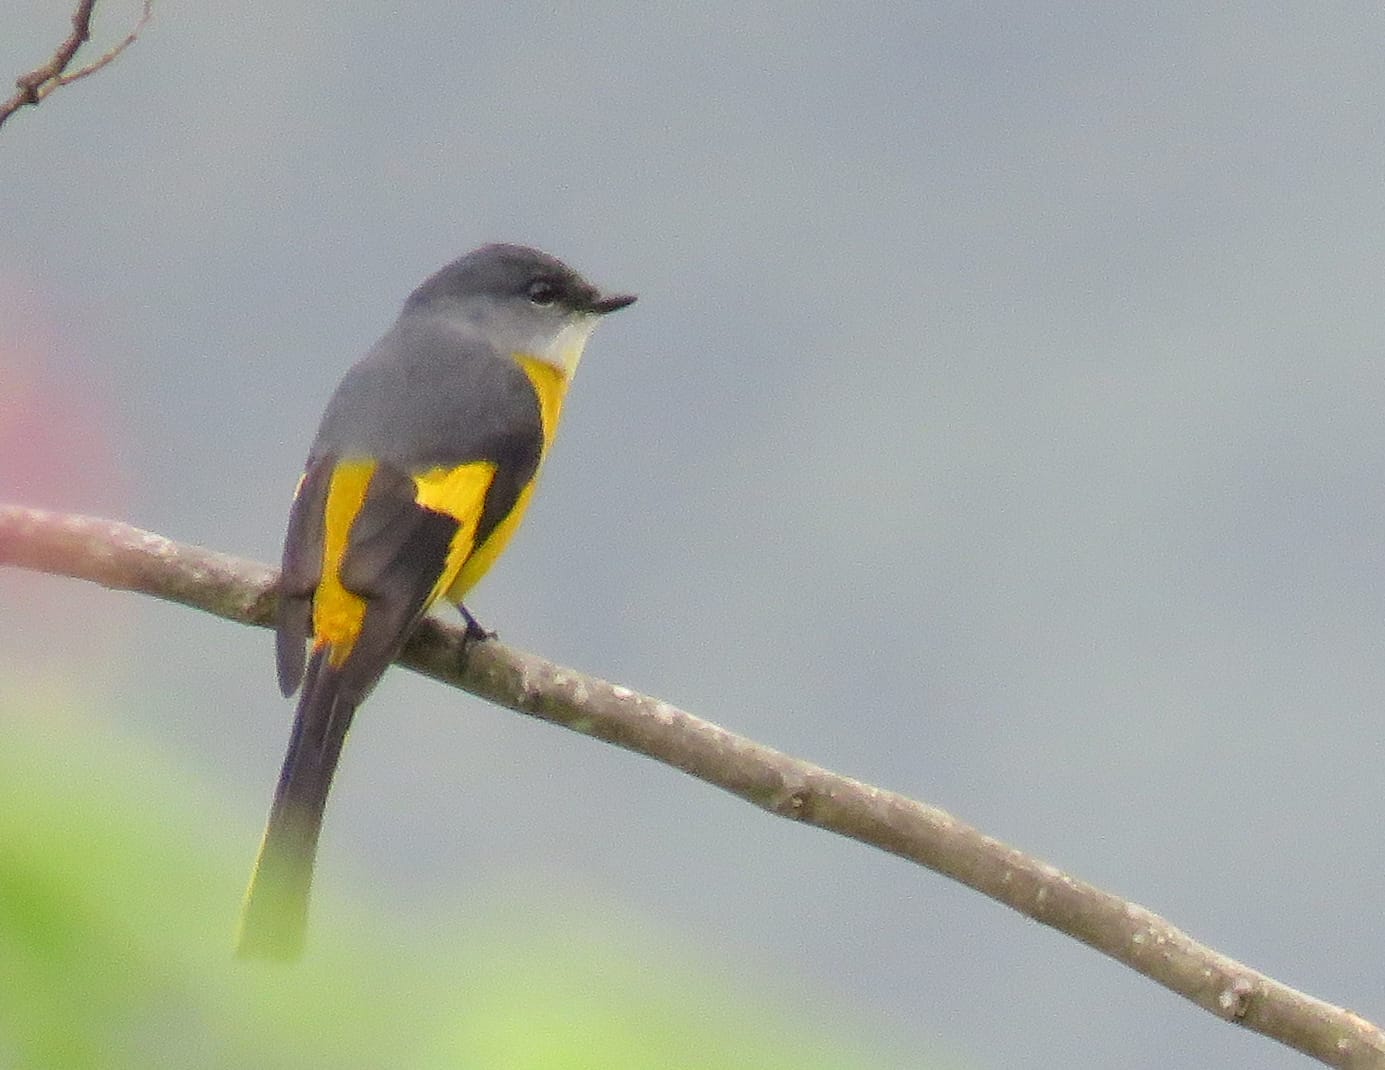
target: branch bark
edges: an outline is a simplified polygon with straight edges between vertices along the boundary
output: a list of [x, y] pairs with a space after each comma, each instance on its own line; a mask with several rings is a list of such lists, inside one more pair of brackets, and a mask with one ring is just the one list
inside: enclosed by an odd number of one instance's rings
[[68, 70], [77, 53], [90, 37], [90, 27], [96, 0], [79, 0], [71, 19], [72, 29], [47, 62], [16, 79], [16, 92], [0, 106], [0, 125], [23, 106], [37, 104], [59, 87], [70, 84], [95, 72], [106, 66], [135, 41], [152, 15], [152, 0], [144, 0], [141, 13], [135, 25], [125, 37], [93, 61], [75, 70]]
[[[463, 630], [427, 618], [399, 658], [405, 666], [490, 701], [654, 758], [738, 796], [772, 813], [859, 840], [938, 872], [1108, 955], [1226, 1021], [1237, 1023], [1333, 1066], [1355, 1070], [1385, 1067], [1385, 1032], [1354, 1013], [1291, 988], [1198, 942], [1150, 910], [1119, 898], [980, 832], [937, 808], [829, 771], [725, 730], [664, 702], [491, 641], [463, 649]], [[141, 592], [246, 624], [268, 626], [273, 615], [275, 572], [267, 566], [181, 543], [114, 521], [0, 504], [0, 563], [88, 580], [110, 588]]]

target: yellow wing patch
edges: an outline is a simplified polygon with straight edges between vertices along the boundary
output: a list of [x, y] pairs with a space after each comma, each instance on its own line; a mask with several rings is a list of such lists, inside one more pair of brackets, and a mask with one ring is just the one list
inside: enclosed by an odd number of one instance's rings
[[372, 460], [340, 462], [333, 471], [325, 503], [323, 564], [321, 577], [313, 601], [314, 648], [329, 644], [329, 664], [338, 668], [347, 656], [360, 632], [365, 612], [365, 601], [340, 584], [340, 571], [351, 527], [361, 508], [375, 465]]
[[[361, 509], [376, 465], [370, 459], [340, 462], [333, 471], [325, 505], [322, 575], [313, 600], [313, 629], [314, 647], [329, 646], [328, 663], [339, 668], [349, 655], [362, 629], [367, 601], [341, 584], [341, 566], [348, 548], [351, 528]], [[442, 568], [424, 605], [428, 606], [452, 585], [473, 551], [476, 528], [496, 466], [490, 462], [475, 462], [451, 468], [435, 468], [413, 476], [416, 489], [415, 500], [423, 507], [452, 517], [459, 525]]]
[[495, 474], [496, 466], [493, 462], [473, 462], [453, 468], [435, 468], [413, 477], [418, 490], [416, 499], [421, 506], [453, 517], [460, 526], [453, 539], [444, 568], [430, 594], [426, 604], [431, 605], [442, 593], [452, 587], [473, 553], [476, 529], [484, 506], [485, 496]]

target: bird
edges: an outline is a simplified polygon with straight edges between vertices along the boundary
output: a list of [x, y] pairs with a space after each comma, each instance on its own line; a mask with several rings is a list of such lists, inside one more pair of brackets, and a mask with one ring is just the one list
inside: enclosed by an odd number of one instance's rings
[[535, 248], [489, 243], [446, 265], [415, 288], [387, 333], [342, 377], [325, 409], [290, 508], [277, 591], [276, 662], [278, 681], [285, 698], [301, 688], [286, 754], [243, 907], [236, 953], [245, 958], [292, 960], [303, 954], [310, 889], [327, 796], [353, 716], [430, 607], [441, 599], [456, 604], [465, 618], [468, 643], [489, 637], [461, 601], [504, 550], [523, 517], [557, 426], [566, 391], [592, 331], [601, 318], [636, 301], [633, 294], [603, 292], [562, 261]]

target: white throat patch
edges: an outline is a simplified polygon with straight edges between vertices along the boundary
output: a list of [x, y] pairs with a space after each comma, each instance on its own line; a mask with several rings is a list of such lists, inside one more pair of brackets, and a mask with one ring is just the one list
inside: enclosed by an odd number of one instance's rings
[[535, 339], [534, 356], [562, 371], [567, 378], [571, 378], [579, 363], [585, 346], [599, 319], [596, 314], [576, 314], [554, 335], [545, 340]]

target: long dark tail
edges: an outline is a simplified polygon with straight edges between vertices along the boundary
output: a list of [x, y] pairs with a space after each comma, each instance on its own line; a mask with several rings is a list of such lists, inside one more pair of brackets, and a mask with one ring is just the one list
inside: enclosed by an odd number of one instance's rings
[[292, 959], [300, 956], [305, 936], [309, 894], [320, 829], [331, 783], [356, 706], [342, 695], [340, 672], [325, 663], [324, 650], [316, 651], [309, 664], [288, 747], [262, 843], [244, 903], [237, 952], [241, 957]]

